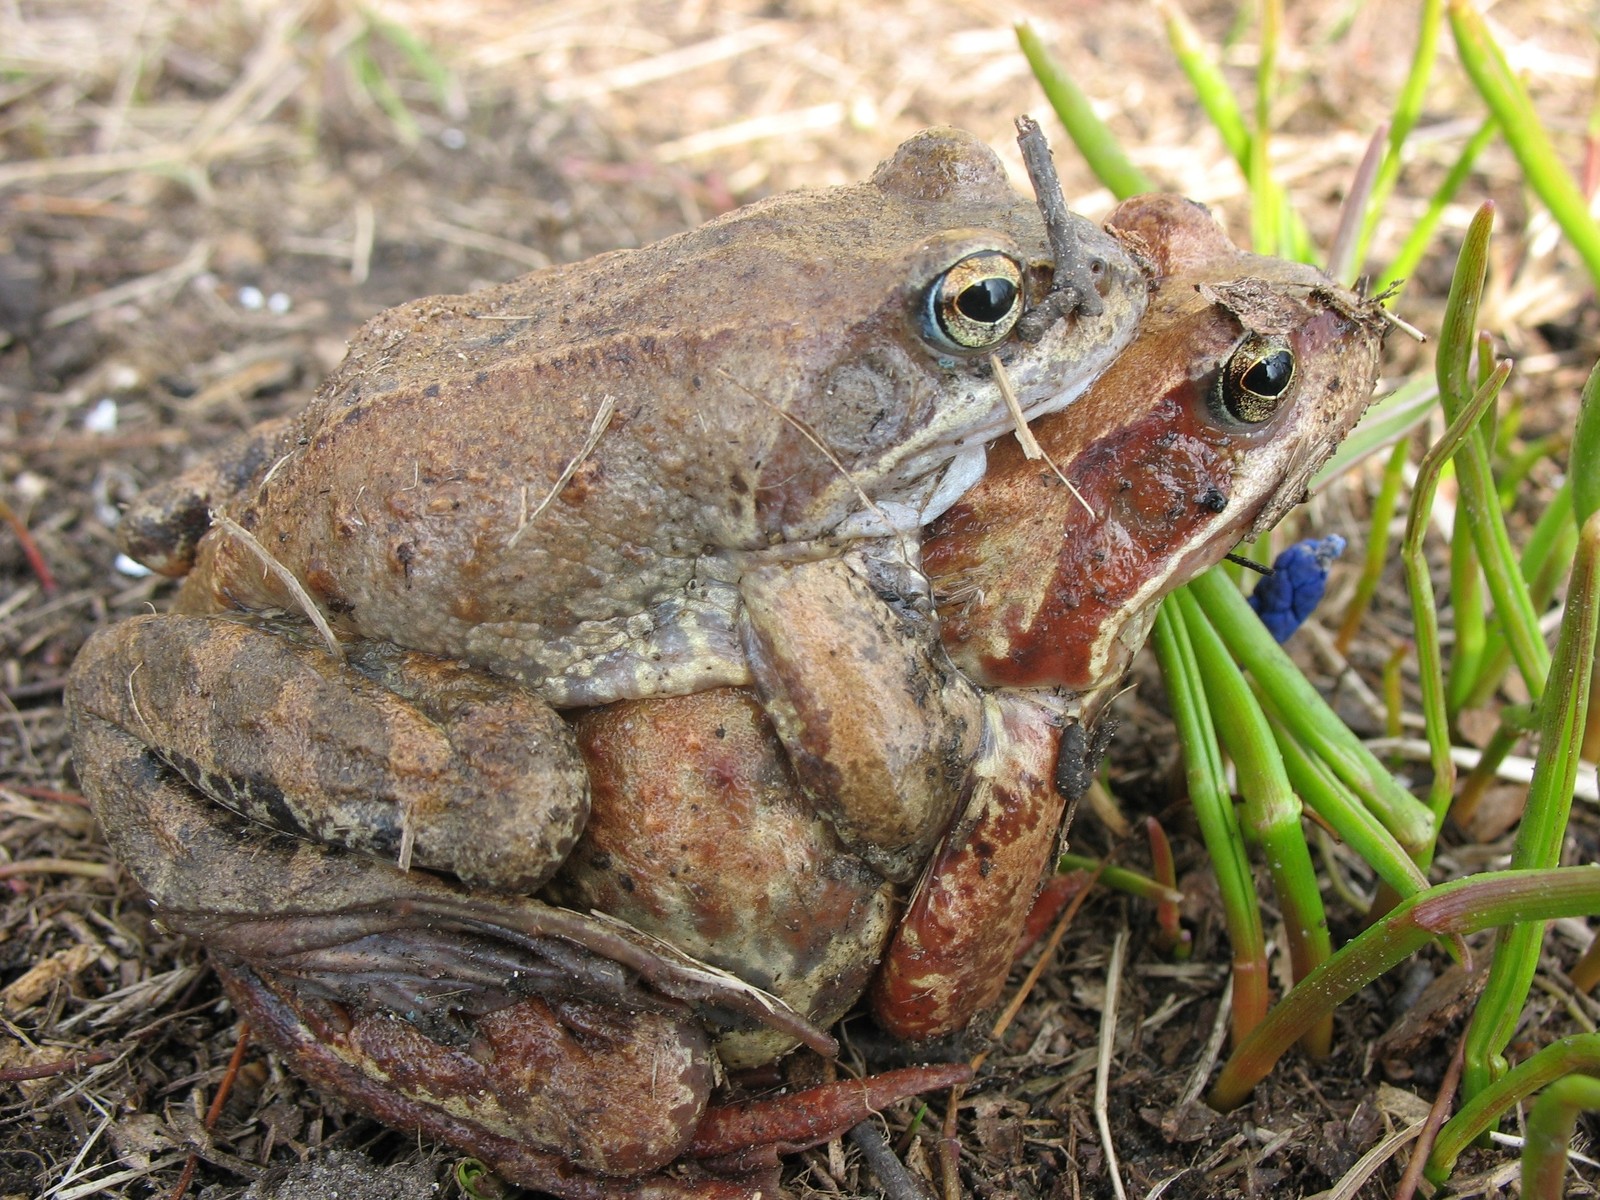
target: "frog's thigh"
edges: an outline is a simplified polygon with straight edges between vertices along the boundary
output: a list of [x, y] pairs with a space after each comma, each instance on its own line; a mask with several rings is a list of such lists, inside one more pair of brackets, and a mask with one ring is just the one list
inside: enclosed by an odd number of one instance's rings
[[746, 574], [741, 582], [747, 651], [762, 700], [808, 794], [835, 825], [845, 842], [892, 878], [902, 881], [916, 874], [953, 813], [967, 765], [978, 743], [981, 722], [977, 693], [945, 664], [930, 638], [912, 631], [848, 564], [836, 559], [789, 566], [765, 567]]
[[678, 1157], [695, 1131], [713, 1081], [709, 1047], [704, 1032], [691, 1019], [659, 1013], [626, 1013], [585, 1001], [529, 999], [475, 1019], [466, 1045], [442, 1046], [403, 1021], [315, 1001], [274, 985], [245, 967], [219, 965], [219, 972], [241, 1013], [288, 1057], [295, 1070], [390, 1125], [425, 1131], [493, 1163], [521, 1184], [562, 1194], [561, 1179], [574, 1169], [625, 1177], [653, 1171]]
[[[587, 780], [570, 731], [545, 703], [517, 685], [445, 661], [374, 645], [353, 647], [347, 663], [288, 631], [225, 618], [174, 616], [139, 617], [96, 635], [79, 656], [68, 693], [77, 725], [107, 727], [95, 753], [152, 751], [196, 788], [233, 811], [276, 828], [394, 861], [410, 833], [413, 864], [454, 874], [469, 884], [528, 893], [540, 886], [571, 850], [587, 816]], [[137, 797], [105, 796], [101, 807], [138, 802]], [[108, 828], [119, 818], [103, 811]]]

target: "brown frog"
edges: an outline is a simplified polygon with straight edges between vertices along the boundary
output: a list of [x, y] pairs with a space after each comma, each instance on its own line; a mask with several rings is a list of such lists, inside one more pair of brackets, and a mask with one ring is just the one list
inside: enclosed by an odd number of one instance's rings
[[[792, 1131], [712, 1136], [724, 1118], [702, 1115], [713, 1073], [704, 1028], [753, 1019], [825, 1049], [826, 1035], [775, 1000], [639, 933], [651, 921], [626, 911], [631, 926], [475, 890], [263, 832], [197, 800], [190, 785], [291, 832], [307, 828], [284, 786], [387, 794], [387, 844], [360, 826], [339, 830], [340, 843], [394, 852], [401, 812], [434, 803], [421, 785], [393, 786], [383, 767], [402, 760], [416, 781], [465, 772], [486, 795], [538, 773], [552, 743], [542, 704], [484, 671], [366, 639], [341, 664], [289, 623], [204, 621], [194, 634], [145, 636], [155, 620], [97, 646], [75, 678], [72, 699], [84, 776], [114, 840], [170, 923], [205, 939], [243, 1007], [307, 1073], [386, 1118], [467, 1145], [533, 1185], [570, 1195], [667, 1192], [680, 1184], [653, 1172], [679, 1155], [714, 1158], [745, 1146], [797, 1144]], [[1138, 372], [1085, 397], [1085, 422], [1057, 417], [1056, 456], [1069, 476], [1090, 468], [1101, 435], [1117, 440], [1099, 517], [1152, 544], [1124, 572], [1136, 601], [1133, 633], [1094, 634], [1105, 622], [1067, 622], [1068, 635], [1096, 646], [1105, 671], [1140, 637], [1154, 594], [1300, 492], [1303, 462], [1332, 447], [1369, 391], [1377, 328], [1369, 310], [1320, 281], [1244, 258], [1185, 214], [1122, 221], [1166, 275], [1206, 280], [1198, 309], [1171, 300], [1179, 324], [1151, 328], [1174, 374]], [[798, 633], [756, 615], [738, 655], [794, 661], [838, 632], [896, 664], [845, 716], [868, 724], [882, 695], [950, 693], [979, 716], [986, 743], [963, 742], [955, 765], [966, 808], [946, 839], [944, 892], [1008, 922], [1031, 896], [1059, 823], [1055, 745], [1072, 706], [1050, 689], [1070, 685], [1098, 696], [1103, 680], [976, 676], [986, 693], [945, 667], [932, 639], [937, 626], [909, 603], [891, 628], [842, 601], [915, 591], [882, 585], [885, 560], [822, 540], [741, 567], [740, 596], [757, 613], [795, 611]], [[806, 790], [793, 774], [852, 773], [824, 752], [802, 765], [836, 674], [802, 667], [752, 671], [764, 703], [720, 689], [616, 706], [587, 719], [582, 736], [598, 786], [623, 798], [590, 823], [587, 839], [639, 850], [629, 815], [658, 812], [646, 789], [705, 815], [708, 847], [743, 830], [717, 825], [738, 775], [766, 776], [774, 805], [799, 807]], [[1008, 596], [1059, 543], [1065, 563], [1080, 501], [1020, 458], [988, 476], [928, 547], [954, 656], [980, 673], [994, 643], [1044, 634], [987, 602]], [[965, 976], [957, 1009], [996, 984], [989, 948], [940, 940], [940, 925], [921, 916], [900, 932], [879, 1008], [895, 1011], [895, 990]], [[859, 913], [885, 911], [883, 882], [869, 860], [855, 865], [866, 900], [839, 902], [812, 932], [812, 943], [848, 946], [825, 973], [867, 976], [889, 922]], [[698, 874], [656, 934], [693, 945], [683, 928], [767, 885], [672, 852], [654, 855], [661, 881]], [[516, 801], [504, 812], [475, 807], [442, 868], [474, 883], [474, 853], [539, 833]], [[688, 788], [664, 780], [660, 756], [639, 756], [638, 785], [615, 786], [635, 734], [684, 746], [712, 767]], [[1005, 567], [998, 542], [1012, 492], [1054, 512], [1055, 531]], [[1150, 411], [1177, 424], [1185, 462], [1159, 505]], [[841, 518], [860, 537], [897, 530], [894, 510], [873, 502]], [[762, 981], [783, 973], [747, 943], [727, 964]], [[260, 568], [223, 567], [206, 567], [231, 603]], [[830, 864], [849, 860], [832, 821], [808, 824]], [[353, 695], [368, 724], [354, 734], [324, 716]], [[1230, 418], [1229, 391], [1205, 381], [1218, 370], [1258, 400]], [[1354, 345], [1334, 387], [1326, 369], [1336, 337]], [[230, 685], [259, 671], [281, 683], [278, 695]], [[1045, 810], [1031, 838], [1016, 828], [1015, 805]], [[714, 706], [689, 710], [677, 732], [656, 710], [675, 704]], [[353, 589], [327, 586], [315, 564], [302, 573], [324, 599]], [[604, 854], [582, 848], [572, 861], [605, 875]], [[636, 1096], [647, 1063], [654, 1097], [645, 1107], [618, 1098]], [[247, 744], [236, 762], [209, 745], [220, 737]], [[907, 1029], [918, 1037], [953, 1023], [947, 1014]], [[630, 872], [624, 892], [667, 885]], [[595, 884], [569, 878], [559, 885], [568, 900]], [[1124, 561], [1094, 542], [1089, 561]], [[1182, 296], [1187, 285], [1167, 281], [1160, 296]], [[728, 891], [709, 899], [707, 875]], [[950, 502], [934, 497], [915, 520]], [[928, 971], [930, 945], [946, 966]], [[829, 994], [821, 1012], [852, 998]]]
[[[860, 540], [893, 536], [887, 560], [914, 559], [916, 531], [948, 507], [983, 470], [984, 446], [1012, 423], [993, 365], [1001, 362], [1028, 418], [1067, 405], [1130, 338], [1146, 299], [1145, 279], [1118, 245], [1088, 222], [1072, 216], [1067, 255], [1049, 242], [1037, 208], [1012, 190], [991, 150], [959, 130], [931, 130], [910, 140], [863, 185], [772, 198], [657, 245], [534, 274], [469, 296], [421, 299], [373, 319], [305, 414], [255, 431], [230, 454], [151, 496], [127, 516], [123, 537], [134, 556], [186, 578], [171, 616], [113, 632], [156, 674], [173, 680], [203, 656], [244, 717], [274, 704], [288, 723], [284, 745], [261, 745], [230, 717], [186, 716], [169, 731], [135, 720], [126, 733], [154, 744], [197, 785], [249, 816], [515, 893], [535, 890], [565, 858], [586, 817], [584, 771], [557, 709], [752, 682], [744, 597], [759, 585], [766, 624], [778, 629], [812, 599], [787, 594], [785, 565], [835, 557]], [[376, 679], [356, 651], [346, 672], [332, 672], [274, 616], [300, 617], [315, 605], [340, 637], [451, 658], [499, 682], [519, 710], [520, 755], [505, 770], [521, 787], [465, 777], [446, 803], [354, 777], [351, 765], [376, 735], [363, 725], [344, 736], [307, 705], [389, 728], [432, 682], [407, 683], [404, 664]], [[964, 753], [973, 735], [958, 713], [905, 736], [918, 770], [879, 770], [839, 788], [841, 819], [856, 847], [897, 878], [912, 875], [956, 801], [942, 781], [923, 787], [921, 765]], [[328, 762], [300, 761], [307, 723], [328, 740]], [[218, 631], [217, 614], [253, 621]]]
[[[872, 1001], [880, 1025], [914, 1041], [955, 1031], [996, 998], [1082, 771], [1087, 729], [1145, 638], [1161, 597], [1280, 519], [1363, 410], [1376, 378], [1384, 321], [1377, 305], [1341, 289], [1311, 267], [1239, 252], [1201, 207], [1171, 196], [1143, 196], [1118, 207], [1106, 227], [1148, 261], [1157, 285], [1137, 338], [1074, 406], [1031, 426], [1048, 459], [1030, 459], [1014, 438], [992, 444], [986, 476], [925, 531], [923, 562], [938, 607], [934, 625], [903, 624], [905, 642], [937, 638], [949, 660], [926, 656], [925, 690], [967, 689], [982, 708], [980, 747], [963, 766], [963, 807], [924, 871], [879, 963], [876, 930], [817, 887], [802, 906], [774, 899], [773, 864], [783, 889], [845, 874], [802, 861], [813, 845], [783, 822], [806, 807], [793, 764], [740, 690], [617, 704], [582, 714], [577, 724], [596, 793], [594, 819], [551, 890], [573, 907], [598, 907], [807, 1007], [795, 983], [814, 960], [837, 982], [842, 952], [873, 972]], [[893, 654], [854, 634], [832, 603], [786, 634], [787, 651], [831, 663], [830, 671], [779, 673], [807, 685], [764, 700], [767, 714], [794, 721], [849, 708], [866, 721], [897, 694], [883, 667]], [[800, 913], [840, 912], [835, 922]]]
[[[768, 200], [657, 246], [544, 272], [471, 296], [420, 301], [374, 319], [303, 416], [256, 430], [220, 458], [153, 494], [126, 517], [123, 540], [138, 557], [186, 580], [172, 615], [129, 621], [86, 646], [70, 689], [82, 775], [112, 839], [172, 924], [208, 938], [219, 958], [273, 943], [313, 989], [334, 976], [448, 1040], [458, 1011], [390, 959], [414, 960], [417, 943], [385, 932], [423, 920], [451, 929], [458, 892], [391, 883], [287, 842], [276, 866], [219, 879], [201, 864], [262, 862], [229, 818], [194, 803], [197, 794], [276, 829], [431, 870], [514, 897], [533, 893], [566, 858], [587, 817], [587, 776], [568, 727], [553, 708], [749, 683], [759, 668], [747, 644], [762, 623], [778, 641], [788, 614], [859, 587], [825, 570], [790, 588], [790, 564], [826, 562], [873, 540], [876, 587], [902, 598], [914, 591], [916, 535], [982, 473], [985, 444], [1013, 421], [996, 374], [1004, 368], [1026, 416], [1067, 405], [1130, 337], [1146, 299], [1145, 277], [1116, 243], [1079, 218], [1063, 217], [1048, 234], [1033, 205], [1012, 192], [994, 155], [969, 135], [938, 129], [909, 140], [865, 185]], [[614, 922], [520, 900], [493, 927], [521, 925], [527, 946], [472, 973], [502, 979], [489, 1010], [519, 989], [567, 1005], [557, 1023], [582, 1024], [574, 991], [634, 1010], [656, 1008], [679, 1039], [691, 1008], [738, 1012], [825, 1048], [831, 1040], [784, 1005]], [[956, 804], [955, 770], [977, 737], [975, 714], [905, 703], [911, 728], [863, 761], [830, 753], [831, 731], [775, 721], [828, 784], [837, 828], [878, 869], [902, 879], [914, 874]], [[893, 614], [871, 595], [863, 634], [890, 643]], [[266, 925], [222, 927], [259, 907], [272, 894]], [[925, 646], [902, 658], [902, 677], [925, 675]], [[311, 636], [305, 616], [332, 622], [326, 646]], [[593, 1169], [635, 1173], [635, 1163], [600, 1157]], [[296, 926], [277, 942], [262, 931], [279, 919]], [[644, 1017], [627, 1027], [633, 1042], [649, 1041]], [[624, 1140], [597, 1132], [603, 1152]]]

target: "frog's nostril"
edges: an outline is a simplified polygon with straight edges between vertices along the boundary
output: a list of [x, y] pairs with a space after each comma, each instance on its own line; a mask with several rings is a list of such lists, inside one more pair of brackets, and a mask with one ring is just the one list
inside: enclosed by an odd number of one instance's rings
[[1096, 292], [1103, 297], [1107, 294], [1111, 280], [1111, 274], [1108, 264], [1104, 258], [1094, 257], [1089, 260], [1088, 269]]

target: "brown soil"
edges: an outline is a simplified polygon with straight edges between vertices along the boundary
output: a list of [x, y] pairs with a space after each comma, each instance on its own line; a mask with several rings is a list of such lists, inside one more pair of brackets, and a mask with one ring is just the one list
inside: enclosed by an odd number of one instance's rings
[[[91, 630], [162, 602], [168, 585], [119, 571], [112, 532], [118, 505], [256, 420], [300, 407], [360, 321], [385, 306], [660, 237], [775, 189], [859, 179], [909, 131], [949, 122], [980, 132], [1015, 163], [1011, 116], [1044, 108], [1007, 28], [986, 6], [955, 0], [683, 3], [630, 0], [571, 5], [395, 0], [375, 26], [347, 1], [189, 5], [178, 0], [21, 0], [0, 12], [0, 496], [39, 548], [35, 565], [14, 530], [0, 530], [0, 986], [0, 1197], [170, 1196], [191, 1150], [201, 1158], [191, 1194], [328, 1196], [455, 1195], [451, 1153], [386, 1132], [298, 1082], [255, 1046], [213, 1131], [202, 1120], [233, 1050], [237, 1023], [196, 949], [162, 931], [106, 850], [75, 787], [61, 706], [63, 676]], [[1217, 1020], [1229, 956], [1214, 889], [1174, 779], [1158, 684], [1148, 670], [1125, 708], [1112, 782], [1129, 816], [1158, 812], [1176, 840], [1195, 955], [1177, 966], [1153, 946], [1150, 909], [1108, 894], [1092, 898], [960, 1106], [961, 1187], [978, 1196], [1112, 1196], [1095, 1110], [1096, 1061], [1110, 945], [1129, 935], [1110, 1054], [1108, 1127], [1132, 1195], [1313, 1197], [1433, 1097], [1461, 1027], [1458, 994], [1416, 1027], [1416, 994], [1445, 960], [1426, 954], [1343, 1007], [1332, 1059], [1287, 1058], [1242, 1110], [1224, 1116], [1181, 1099]], [[1524, 440], [1569, 429], [1578, 386], [1597, 354], [1597, 317], [1578, 259], [1530, 208], [1507, 151], [1486, 152], [1401, 306], [1410, 321], [1434, 329], [1460, 230], [1483, 197], [1501, 205], [1486, 325], [1517, 359]], [[1315, 236], [1325, 245], [1354, 165], [1404, 77], [1411, 47], [1412, 5], [1289, 5], [1273, 158]], [[1085, 91], [1160, 184], [1218, 206], [1241, 236], [1249, 231], [1238, 177], [1175, 67], [1148, 4], [1100, 0], [1035, 13]], [[1580, 164], [1596, 45], [1591, 12], [1578, 3], [1514, 0], [1492, 12], [1566, 161]], [[1455, 68], [1448, 37], [1415, 150], [1373, 249], [1383, 264], [1482, 113]], [[1535, 989], [1526, 1031], [1531, 1046], [1573, 1030], [1561, 977], [1588, 935], [1575, 925], [1550, 939], [1550, 992]], [[1408, 629], [1396, 570], [1351, 659], [1369, 688]], [[799, 1156], [786, 1180], [797, 1193], [871, 1190], [855, 1151], [838, 1144]], [[1254, 26], [1209, 3], [1189, 14], [1224, 55], [1237, 95], [1251, 95]], [[1373, 469], [1321, 501], [1302, 522], [1362, 542]], [[1141, 842], [1088, 815], [1073, 830], [1074, 848], [1148, 868]], [[1437, 877], [1503, 862], [1505, 822], [1475, 843], [1454, 835]], [[1110, 206], [1047, 118], [1073, 206], [1093, 214]], [[1464, 1160], [1457, 1194], [1499, 1193], [1515, 1172], [1503, 1153]], [[933, 1176], [940, 1100], [904, 1155]], [[1574, 855], [1595, 858], [1593, 812], [1575, 819]], [[1426, 352], [1392, 338], [1395, 376], [1425, 364]], [[1380, 723], [1347, 687], [1341, 701], [1365, 730]], [[1528, 514], [1555, 476], [1547, 461], [1530, 481]], [[396, 29], [431, 47], [436, 83]], [[1357, 918], [1333, 900], [1336, 939], [1353, 934]], [[1363, 1193], [1393, 1190], [1403, 1153]]]

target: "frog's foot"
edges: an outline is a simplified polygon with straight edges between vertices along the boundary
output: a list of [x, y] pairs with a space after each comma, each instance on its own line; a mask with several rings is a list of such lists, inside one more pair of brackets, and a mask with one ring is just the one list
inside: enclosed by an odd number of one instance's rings
[[[536, 890], [569, 854], [588, 816], [587, 777], [569, 729], [541, 699], [513, 683], [446, 661], [376, 643], [352, 643], [341, 661], [292, 624], [174, 615], [133, 619], [91, 638], [77, 660], [68, 690], [81, 764], [106, 751], [119, 758], [147, 750], [213, 801], [273, 828], [380, 857], [453, 874], [469, 885], [525, 894]], [[115, 831], [125, 806], [143, 799], [93, 792], [102, 824]]]
[[381, 996], [389, 1011], [445, 1030], [458, 1012], [483, 1013], [543, 990], [558, 997], [577, 992], [625, 1008], [683, 1011], [686, 1005], [718, 1024], [751, 1022], [769, 1026], [826, 1054], [837, 1051], [833, 1039], [772, 996], [611, 918], [553, 907], [537, 900], [473, 892], [425, 872], [406, 873], [383, 862], [268, 831], [208, 802], [159, 756], [106, 721], [87, 721], [75, 705], [79, 773], [117, 855], [131, 869], [166, 925], [270, 974], [280, 973], [331, 997]]
[[500, 901], [428, 888], [417, 878], [411, 890], [386, 902], [321, 913], [283, 912], [264, 915], [166, 910], [166, 923], [304, 992], [395, 1013], [442, 1041], [459, 1040], [462, 1016], [495, 1012], [533, 994], [550, 1000], [588, 998], [630, 1011], [681, 1014], [688, 1008], [710, 1025], [762, 1026], [830, 1057], [838, 1051], [834, 1039], [775, 997], [604, 914], [582, 914], [529, 899]]
[[690, 1197], [729, 1200], [775, 1194], [777, 1156], [826, 1142], [895, 1101], [965, 1082], [972, 1074], [965, 1064], [910, 1068], [863, 1080], [828, 1084], [772, 1100], [705, 1108], [711, 1082], [705, 1035], [696, 1022], [662, 1014], [629, 1015], [587, 1001], [530, 999], [474, 1020], [468, 1045], [443, 1047], [404, 1022], [311, 998], [221, 957], [217, 968], [241, 1014], [287, 1058], [297, 1073], [393, 1127], [426, 1132], [490, 1163], [501, 1175], [519, 1184], [573, 1200], [686, 1200]]
[[[457, 1048], [440, 1045], [403, 1020], [306, 997], [279, 983], [269, 983], [247, 966], [218, 958], [218, 970], [241, 1015], [281, 1053], [299, 1075], [392, 1127], [424, 1132], [485, 1160], [517, 1183], [576, 1200], [623, 1196], [668, 1198], [715, 1194], [667, 1177], [637, 1182], [671, 1164], [689, 1144], [706, 1104], [714, 1076], [705, 1035], [694, 1020], [651, 1013], [629, 1014], [583, 1001], [547, 1002], [534, 997], [474, 1020], [470, 1042]], [[729, 1197], [748, 1195], [743, 1188], [722, 1192]]]

